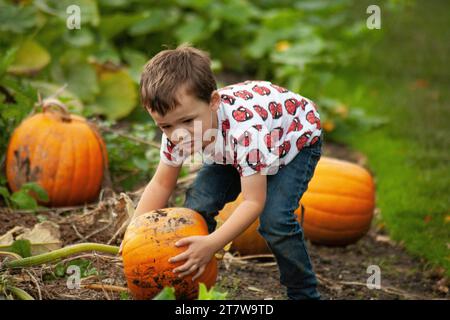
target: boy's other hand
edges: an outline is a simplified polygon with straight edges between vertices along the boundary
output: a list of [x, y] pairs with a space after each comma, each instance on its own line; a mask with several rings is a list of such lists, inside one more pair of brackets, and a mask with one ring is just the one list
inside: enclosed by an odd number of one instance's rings
[[216, 250], [214, 244], [209, 236], [191, 236], [178, 240], [175, 244], [175, 246], [179, 247], [188, 245], [189, 247], [186, 251], [176, 256], [169, 259], [170, 263], [180, 262], [178, 261], [187, 260], [184, 264], [175, 268], [172, 272], [179, 273], [178, 277], [180, 278], [193, 273], [194, 271], [198, 270], [192, 279], [193, 281], [202, 275], [207, 265], [210, 261]]

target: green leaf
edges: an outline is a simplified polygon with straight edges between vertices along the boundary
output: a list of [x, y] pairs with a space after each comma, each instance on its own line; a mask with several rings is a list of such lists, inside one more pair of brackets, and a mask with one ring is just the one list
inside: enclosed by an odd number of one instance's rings
[[80, 269], [80, 276], [83, 278], [93, 275], [97, 275], [98, 273], [97, 269], [96, 268], [92, 266], [92, 262], [90, 260], [84, 259], [76, 259], [71, 261], [67, 264], [66, 269], [66, 271], [69, 266], [78, 266]]
[[27, 74], [33, 74], [39, 71], [45, 67], [50, 61], [51, 57], [47, 50], [43, 47], [37, 42], [32, 40], [25, 40], [20, 46], [17, 52], [13, 63], [8, 67], [7, 71], [11, 73], [20, 75]]
[[132, 299], [129, 293], [130, 292], [125, 292], [123, 291], [119, 293], [119, 299], [122, 300], [130, 300]]
[[174, 300], [176, 299], [175, 294], [175, 289], [172, 287], [163, 287], [165, 288], [152, 299], [155, 300]]
[[28, 209], [33, 210], [37, 209], [38, 205], [35, 199], [30, 195], [29, 195], [27, 191], [23, 190], [19, 190], [19, 191], [14, 192], [11, 197], [11, 201], [12, 201], [14, 207], [18, 209]]
[[79, 258], [81, 259], [76, 259], [66, 263], [61, 262], [56, 265], [53, 272], [56, 277], [63, 278], [67, 277], [67, 269], [71, 266], [76, 266], [80, 268], [80, 276], [83, 278], [93, 275], [98, 275], [98, 272], [96, 268], [92, 266], [92, 262], [89, 260]]
[[64, 40], [72, 47], [85, 47], [89, 46], [93, 44], [95, 40], [95, 37], [92, 31], [87, 26], [85, 27], [80, 28], [82, 29], [66, 30], [66, 31], [63, 37]]
[[17, 253], [18, 254], [23, 258], [30, 257], [31, 255], [31, 244], [29, 240], [15, 240], [11, 246], [11, 252]]
[[124, 32], [133, 25], [145, 18], [145, 13], [140, 12], [132, 14], [128, 13], [127, 14], [123, 13], [119, 13], [111, 15], [107, 15], [102, 17], [99, 29], [102, 35], [103, 36], [108, 39], [112, 38], [121, 33]]
[[144, 12], [143, 18], [141, 19], [130, 27], [129, 32], [130, 35], [135, 36], [147, 34], [152, 32], [161, 31], [173, 25], [178, 21], [180, 14], [179, 10], [174, 8], [172, 10], [154, 9], [153, 10]]
[[141, 83], [140, 82], [141, 75], [144, 66], [148, 60], [148, 57], [139, 51], [127, 48], [126, 48], [122, 51], [122, 55], [129, 67], [129, 71], [130, 75], [137, 84]]
[[206, 31], [206, 24], [204, 20], [200, 16], [196, 15], [186, 15], [184, 23], [176, 29], [175, 34], [179, 42], [187, 42], [194, 43], [206, 37], [208, 34]]
[[214, 286], [208, 291], [207, 287], [204, 283], [200, 283], [199, 286], [199, 291], [198, 300], [225, 300], [228, 292], [222, 293], [216, 290]]
[[10, 199], [10, 194], [7, 188], [6, 187], [0, 186], [0, 194], [3, 198], [7, 206], [10, 207], [11, 204]]
[[26, 182], [28, 183], [24, 183], [21, 187], [24, 191], [30, 192], [30, 191], [37, 196], [37, 200], [45, 202], [49, 200], [48, 194], [47, 194], [46, 190], [37, 183], [35, 182]]
[[22, 6], [11, 4], [6, 4], [2, 1], [0, 4], [0, 33], [7, 32], [19, 33], [23, 33], [27, 30], [29, 30], [36, 26], [37, 22], [37, 9], [33, 6]]
[[18, 47], [14, 46], [7, 50], [2, 58], [1, 57], [0, 64], [0, 77], [2, 77], [4, 73], [5, 73], [7, 69], [13, 62], [16, 56], [16, 52], [17, 54]]
[[65, 264], [60, 262], [60, 263], [57, 264], [54, 269], [54, 273], [57, 277], [64, 278], [66, 274], [66, 268]]
[[304, 68], [306, 64], [319, 60], [319, 55], [326, 46], [324, 40], [318, 37], [316, 37], [300, 43], [297, 43], [287, 50], [286, 51], [273, 53], [271, 56], [272, 61], [283, 64], [288, 64], [296, 66], [300, 68]]
[[91, 64], [89, 64], [86, 56], [81, 50], [68, 50], [61, 56], [58, 64], [53, 69], [54, 78], [59, 82], [68, 84], [67, 89], [75, 94], [79, 98], [84, 101], [93, 101], [95, 97], [99, 92], [96, 70]]
[[135, 83], [126, 70], [120, 70], [118, 71], [106, 71], [101, 73], [99, 77], [99, 83], [100, 93], [97, 97], [95, 103], [91, 106], [92, 112], [104, 115], [110, 120], [115, 120], [127, 116], [134, 108], [137, 102], [137, 89]]

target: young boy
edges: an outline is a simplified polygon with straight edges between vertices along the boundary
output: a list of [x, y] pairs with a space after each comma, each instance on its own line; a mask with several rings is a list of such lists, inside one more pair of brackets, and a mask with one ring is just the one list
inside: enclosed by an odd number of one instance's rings
[[[278, 263], [281, 284], [287, 287], [288, 299], [318, 299], [317, 282], [304, 241], [303, 232], [294, 213], [301, 197], [307, 188], [321, 154], [322, 139], [319, 115], [313, 101], [266, 81], [247, 81], [217, 89], [208, 54], [200, 50], [184, 45], [172, 50], [165, 50], [153, 57], [146, 65], [142, 74], [140, 91], [142, 103], [162, 131], [161, 159], [154, 176], [146, 187], [136, 209], [135, 216], [152, 210], [166, 207], [169, 198], [176, 185], [182, 163], [191, 155], [198, 152], [202, 153], [204, 163], [191, 187], [187, 191], [184, 206], [202, 214], [208, 225], [209, 235], [188, 237], [178, 241], [175, 246], [187, 246], [186, 251], [168, 261], [173, 262], [186, 261], [173, 270], [181, 276], [192, 275], [194, 280], [202, 274], [206, 265], [215, 253], [239, 235], [258, 218], [260, 219], [259, 233], [265, 238]], [[214, 218], [227, 202], [233, 201], [242, 191], [243, 201], [226, 222], [216, 230], [216, 222]]]

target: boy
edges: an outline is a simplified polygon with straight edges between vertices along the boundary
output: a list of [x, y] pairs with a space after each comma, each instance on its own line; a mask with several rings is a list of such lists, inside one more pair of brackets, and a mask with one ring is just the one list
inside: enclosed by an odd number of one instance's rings
[[[208, 54], [192, 47], [183, 45], [173, 50], [164, 50], [152, 58], [146, 65], [142, 74], [140, 90], [142, 103], [162, 131], [161, 158], [155, 174], [145, 189], [135, 211], [135, 216], [152, 210], [166, 207], [169, 198], [176, 185], [182, 163], [191, 155], [201, 151], [204, 163], [191, 187], [187, 191], [184, 207], [200, 212], [207, 222], [209, 235], [188, 237], [178, 241], [175, 246], [187, 246], [186, 251], [168, 260], [170, 262], [186, 261], [173, 270], [181, 276], [193, 275], [193, 281], [202, 274], [207, 264], [214, 254], [239, 235], [259, 217], [260, 221], [259, 232], [265, 239], [276, 258], [280, 272], [280, 282], [287, 287], [288, 299], [318, 299], [317, 282], [304, 242], [303, 233], [294, 213], [313, 173], [321, 154], [322, 139], [319, 115], [313, 102], [301, 96], [269, 82], [261, 81], [248, 81], [217, 89]], [[243, 201], [226, 222], [216, 230], [216, 222], [214, 218], [227, 202], [233, 201], [242, 191]]]

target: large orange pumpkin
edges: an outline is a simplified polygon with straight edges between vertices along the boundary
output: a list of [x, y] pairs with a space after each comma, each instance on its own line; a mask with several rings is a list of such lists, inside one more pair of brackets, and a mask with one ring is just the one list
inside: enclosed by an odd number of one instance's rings
[[[322, 157], [315, 171], [314, 177], [309, 183], [307, 192], [302, 197], [301, 202], [305, 208], [304, 223], [303, 228], [307, 238], [315, 243], [330, 245], [347, 245], [355, 242], [368, 232], [371, 223], [375, 205], [375, 188], [372, 176], [364, 167], [346, 161], [330, 158]], [[300, 216], [300, 209], [295, 212]]]
[[[345, 161], [322, 156], [317, 166], [313, 177], [309, 183], [308, 188], [300, 201], [305, 210], [303, 227], [306, 238], [315, 243], [330, 245], [345, 245], [355, 242], [367, 232], [370, 226], [373, 215], [375, 200], [375, 189], [371, 174], [361, 166]], [[258, 219], [242, 234], [234, 240], [231, 246], [232, 250], [239, 251], [242, 255], [270, 253], [264, 239], [256, 232], [259, 225]], [[225, 222], [242, 200], [241, 195], [233, 202], [228, 203], [220, 213], [217, 219]], [[299, 221], [301, 220], [301, 211], [300, 206], [295, 212]]]
[[26, 118], [14, 131], [8, 145], [6, 161], [6, 172], [9, 185], [12, 191], [17, 191], [25, 182], [36, 182], [47, 191], [50, 200], [45, 205], [56, 206], [76, 205], [94, 201], [97, 197], [101, 188], [103, 177], [107, 169], [108, 161], [105, 144], [96, 128], [82, 117], [75, 115], [69, 114], [65, 106], [56, 100], [50, 100], [43, 103], [43, 111]]
[[204, 283], [208, 288], [215, 284], [217, 273], [217, 263], [215, 257], [210, 261], [202, 275], [194, 281], [191, 280], [195, 273], [178, 279], [178, 274], [172, 273], [174, 268], [186, 262], [169, 263], [168, 259], [185, 251], [187, 247], [176, 247], [175, 242], [182, 238], [195, 235], [208, 235], [207, 224], [200, 214], [187, 208], [167, 208], [149, 212], [138, 216], [129, 225], [124, 236], [122, 251], [124, 270], [130, 292], [135, 299], [151, 299], [166, 286], [171, 286], [175, 288], [175, 294], [178, 299], [195, 299], [198, 294], [198, 287], [200, 282]]

